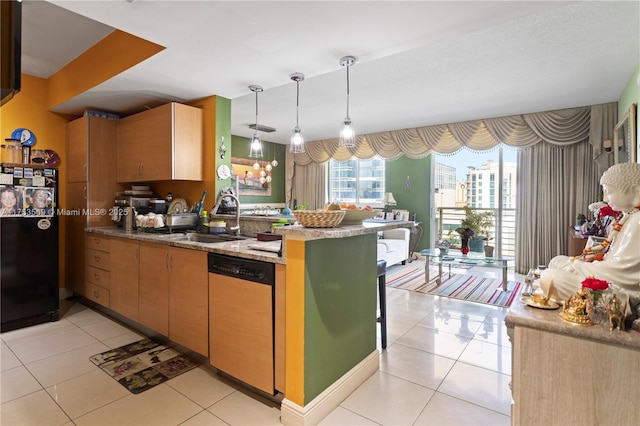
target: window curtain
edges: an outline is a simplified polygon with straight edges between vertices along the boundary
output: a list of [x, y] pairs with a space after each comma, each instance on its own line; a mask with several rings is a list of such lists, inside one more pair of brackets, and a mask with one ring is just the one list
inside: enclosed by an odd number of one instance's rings
[[304, 166], [301, 166], [294, 163], [292, 154], [287, 151], [286, 158], [285, 185], [285, 202], [290, 208], [294, 208], [293, 200], [296, 200], [298, 204], [304, 205], [308, 204], [310, 209], [318, 209], [324, 207], [326, 196], [326, 173], [327, 167], [326, 163], [321, 164], [312, 162]]
[[600, 175], [597, 165], [593, 160], [593, 148], [587, 140], [575, 144], [561, 146], [543, 142], [518, 151], [517, 197], [516, 204], [516, 272], [524, 274], [530, 269], [540, 265], [546, 265], [552, 257], [561, 254], [566, 254], [569, 228], [574, 225], [577, 213], [585, 213], [588, 205], [602, 198], [598, 183]]
[[[594, 159], [602, 157], [602, 171], [606, 170], [606, 156], [602, 156], [602, 140], [611, 139], [617, 116], [617, 102], [589, 107], [583, 107], [462, 122], [383, 132], [357, 136], [358, 143], [355, 149], [338, 148], [338, 139], [323, 140], [306, 143], [306, 153], [294, 154], [294, 163], [302, 166], [312, 163], [325, 163], [330, 159], [346, 161], [354, 157], [360, 159], [369, 159], [376, 156], [391, 160], [404, 156], [415, 159], [424, 158], [433, 151], [442, 154], [454, 153], [464, 147], [478, 151], [488, 150], [502, 143], [512, 147], [521, 148], [532, 146], [543, 141], [556, 145], [566, 145], [589, 139], [594, 149]], [[601, 121], [593, 122], [592, 114], [595, 119]]]

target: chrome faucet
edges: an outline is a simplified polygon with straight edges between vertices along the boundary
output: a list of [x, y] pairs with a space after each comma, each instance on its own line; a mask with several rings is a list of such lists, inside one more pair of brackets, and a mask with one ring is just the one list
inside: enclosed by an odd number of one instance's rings
[[240, 235], [240, 204], [239, 200], [235, 195], [226, 193], [228, 194], [221, 194], [212, 210], [212, 215], [217, 213], [218, 210], [223, 199], [227, 197], [235, 200], [236, 206], [236, 222], [235, 226], [228, 228], [231, 231], [235, 231], [235, 235]]

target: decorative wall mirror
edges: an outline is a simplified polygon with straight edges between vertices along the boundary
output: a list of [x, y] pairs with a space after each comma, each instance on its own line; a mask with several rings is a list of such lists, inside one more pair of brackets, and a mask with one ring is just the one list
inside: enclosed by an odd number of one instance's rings
[[638, 148], [636, 138], [636, 104], [632, 104], [628, 110], [614, 128], [614, 145], [613, 149], [614, 153], [614, 163], [637, 162]]

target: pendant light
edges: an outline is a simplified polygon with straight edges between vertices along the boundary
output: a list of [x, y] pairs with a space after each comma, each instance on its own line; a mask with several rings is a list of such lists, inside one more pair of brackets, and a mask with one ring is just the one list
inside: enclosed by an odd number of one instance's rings
[[255, 93], [256, 122], [255, 125], [255, 132], [251, 140], [250, 147], [249, 158], [262, 158], [262, 145], [260, 137], [258, 133], [258, 93], [263, 91], [262, 86], [256, 85], [252, 85], [248, 87], [251, 91]]
[[346, 116], [342, 124], [339, 141], [339, 146], [346, 148], [356, 148], [356, 137], [349, 114], [349, 67], [355, 64], [356, 58], [352, 56], [346, 56], [340, 59], [340, 66], [346, 66], [347, 72], [347, 107]]
[[290, 75], [290, 79], [296, 82], [296, 125], [292, 133], [291, 139], [290, 150], [291, 153], [305, 153], [304, 138], [302, 132], [299, 126], [299, 122], [298, 120], [299, 116], [298, 112], [299, 108], [299, 82], [304, 80], [304, 74], [300, 73], [295, 73]]

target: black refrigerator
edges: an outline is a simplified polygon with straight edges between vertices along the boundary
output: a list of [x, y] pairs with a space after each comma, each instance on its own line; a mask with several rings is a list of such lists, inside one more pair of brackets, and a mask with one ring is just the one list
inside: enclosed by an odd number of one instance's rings
[[59, 320], [59, 261], [59, 220], [56, 209], [58, 194], [58, 174], [56, 169], [4, 163], [0, 165], [0, 245], [1, 331], [3, 332], [45, 322]]

